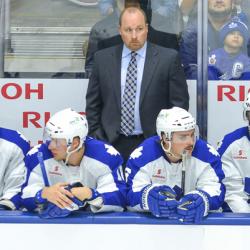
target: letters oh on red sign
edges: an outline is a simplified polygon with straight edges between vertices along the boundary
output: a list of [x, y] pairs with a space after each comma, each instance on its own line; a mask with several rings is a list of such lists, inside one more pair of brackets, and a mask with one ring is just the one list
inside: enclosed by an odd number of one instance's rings
[[42, 83], [38, 83], [35, 88], [30, 86], [32, 85], [29, 83], [25, 83], [23, 87], [22, 84], [14, 83], [7, 83], [3, 85], [1, 89], [1, 95], [5, 98], [9, 100], [15, 100], [19, 98], [24, 97], [24, 99], [31, 99], [31, 95], [36, 95], [35, 98], [38, 99], [43, 99], [44, 97], [44, 93], [43, 88], [44, 84]]

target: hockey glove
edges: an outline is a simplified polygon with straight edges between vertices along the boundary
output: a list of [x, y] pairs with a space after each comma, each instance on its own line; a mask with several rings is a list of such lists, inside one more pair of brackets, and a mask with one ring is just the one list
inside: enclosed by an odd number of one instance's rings
[[196, 190], [198, 191], [191, 192], [187, 194], [180, 200], [180, 204], [177, 209], [177, 212], [181, 221], [186, 222], [195, 223], [199, 223], [202, 221], [203, 217], [207, 215], [209, 206], [208, 199], [207, 195], [204, 192]]
[[150, 211], [154, 216], [159, 217], [176, 218], [176, 209], [179, 204], [175, 199], [176, 195], [175, 191], [169, 187], [164, 185], [165, 186], [157, 186], [153, 187], [150, 185], [145, 188], [143, 192], [142, 203], [142, 207], [145, 209]]
[[[75, 197], [69, 199], [73, 200], [72, 201], [72, 204], [69, 206], [62, 209], [55, 205], [55, 204], [48, 202], [47, 207], [40, 212], [39, 215], [41, 218], [45, 218], [47, 219], [52, 218], [56, 218], [67, 217], [72, 211], [79, 210], [79, 208], [84, 207], [86, 203], [81, 201]], [[68, 186], [64, 189], [66, 189], [70, 191], [72, 187], [81, 187], [75, 184], [73, 184]]]
[[79, 208], [82, 204], [83, 203], [76, 198], [72, 198], [74, 199], [70, 199], [73, 201], [72, 205], [66, 208], [62, 209], [57, 206], [54, 204], [49, 202], [46, 208], [39, 213], [39, 216], [42, 218], [48, 219], [53, 218], [57, 218], [66, 217], [71, 214], [72, 211], [76, 210], [80, 209]]

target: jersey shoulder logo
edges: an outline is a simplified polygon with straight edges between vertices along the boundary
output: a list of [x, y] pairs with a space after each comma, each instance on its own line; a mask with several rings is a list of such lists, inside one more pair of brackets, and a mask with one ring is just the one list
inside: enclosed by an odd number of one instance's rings
[[42, 144], [37, 144], [39, 145], [36, 145], [29, 151], [27, 155], [31, 155], [30, 156], [38, 152], [41, 145]]
[[219, 156], [219, 154], [214, 147], [208, 144], [207, 145], [207, 146], [209, 150], [210, 153], [216, 156]]
[[107, 151], [107, 153], [111, 154], [109, 155], [114, 155], [115, 156], [119, 154], [119, 153], [113, 146], [105, 144], [106, 145], [104, 145]]
[[142, 154], [143, 146], [141, 146], [139, 147], [133, 151], [130, 157], [130, 158], [134, 159], [139, 158]]

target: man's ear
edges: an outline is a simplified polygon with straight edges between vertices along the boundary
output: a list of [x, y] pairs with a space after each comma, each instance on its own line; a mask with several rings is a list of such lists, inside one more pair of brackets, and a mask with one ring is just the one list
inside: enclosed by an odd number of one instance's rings
[[72, 146], [73, 150], [77, 148], [79, 146], [80, 142], [80, 138], [77, 136], [78, 137], [74, 137], [72, 144]]
[[165, 133], [162, 133], [161, 138], [161, 142], [162, 140], [165, 149], [168, 149], [169, 147], [169, 141], [166, 136]]
[[163, 140], [163, 144], [165, 149], [168, 150], [170, 146], [170, 144], [169, 140], [165, 140], [167, 139]]

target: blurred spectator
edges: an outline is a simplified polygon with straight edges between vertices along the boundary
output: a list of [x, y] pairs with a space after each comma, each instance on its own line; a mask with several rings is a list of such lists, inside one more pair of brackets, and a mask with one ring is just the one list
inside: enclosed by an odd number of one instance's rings
[[184, 27], [186, 27], [186, 26], [192, 19], [197, 17], [197, 0], [179, 0], [179, 6], [181, 11], [184, 24]]
[[124, 7], [124, 0], [116, 0], [116, 6], [112, 14], [103, 19], [95, 24], [92, 28], [90, 33], [87, 52], [86, 57], [85, 68], [86, 76], [89, 77], [91, 73], [93, 64], [93, 58], [95, 53], [98, 49], [98, 42], [107, 38], [112, 37], [118, 34], [119, 16], [121, 12]]
[[[147, 0], [148, 3], [146, 4], [151, 5], [152, 11], [159, 14], [163, 16], [168, 16], [168, 14], [172, 13], [176, 8], [177, 5], [178, 7], [178, 2], [189, 2], [190, 0], [153, 0], [154, 1]], [[107, 15], [111, 14], [114, 10], [116, 3], [116, 1], [114, 0], [99, 0], [98, 3], [101, 14], [106, 16]], [[191, 0], [192, 1], [194, 1], [195, 0]]]
[[223, 26], [220, 31], [220, 40], [224, 43], [224, 47], [215, 50], [210, 53], [208, 61], [208, 76], [209, 80], [217, 80], [250, 79], [249, 75], [250, 73], [250, 62], [249, 58], [243, 51], [249, 38], [248, 27], [242, 22], [238, 18], [234, 18], [233, 20]]
[[114, 5], [114, 0], [99, 0], [98, 3], [99, 9], [101, 14], [104, 16], [110, 15], [114, 10], [115, 6], [114, 8], [115, 3]]
[[[233, 0], [208, 0], [208, 28], [207, 32], [208, 34], [207, 39], [208, 53], [213, 50], [222, 47], [223, 45], [220, 40], [219, 36], [219, 32], [220, 28], [230, 20], [234, 16], [233, 9], [234, 9]], [[184, 32], [183, 32], [180, 43], [180, 50], [182, 61], [186, 75], [188, 79], [197, 79], [197, 20], [195, 20], [189, 24]]]
[[162, 31], [175, 34], [179, 34], [183, 29], [183, 22], [182, 15], [181, 11], [179, 7], [179, 2], [181, 1], [173, 0], [163, 0], [157, 1], [151, 0], [153, 1], [149, 1], [149, 9], [150, 7], [150, 2], [151, 4], [152, 12], [151, 23], [152, 27], [160, 31]]
[[[249, 8], [250, 6], [249, 4], [247, 7], [246, 2], [249, 2], [249, 0], [234, 0], [234, 8], [235, 16], [236, 14], [239, 18], [240, 16], [241, 21], [242, 21], [247, 24], [249, 24], [249, 17], [248, 19], [246, 12], [245, 14], [245, 10]], [[244, 13], [243, 11], [244, 8]]]

